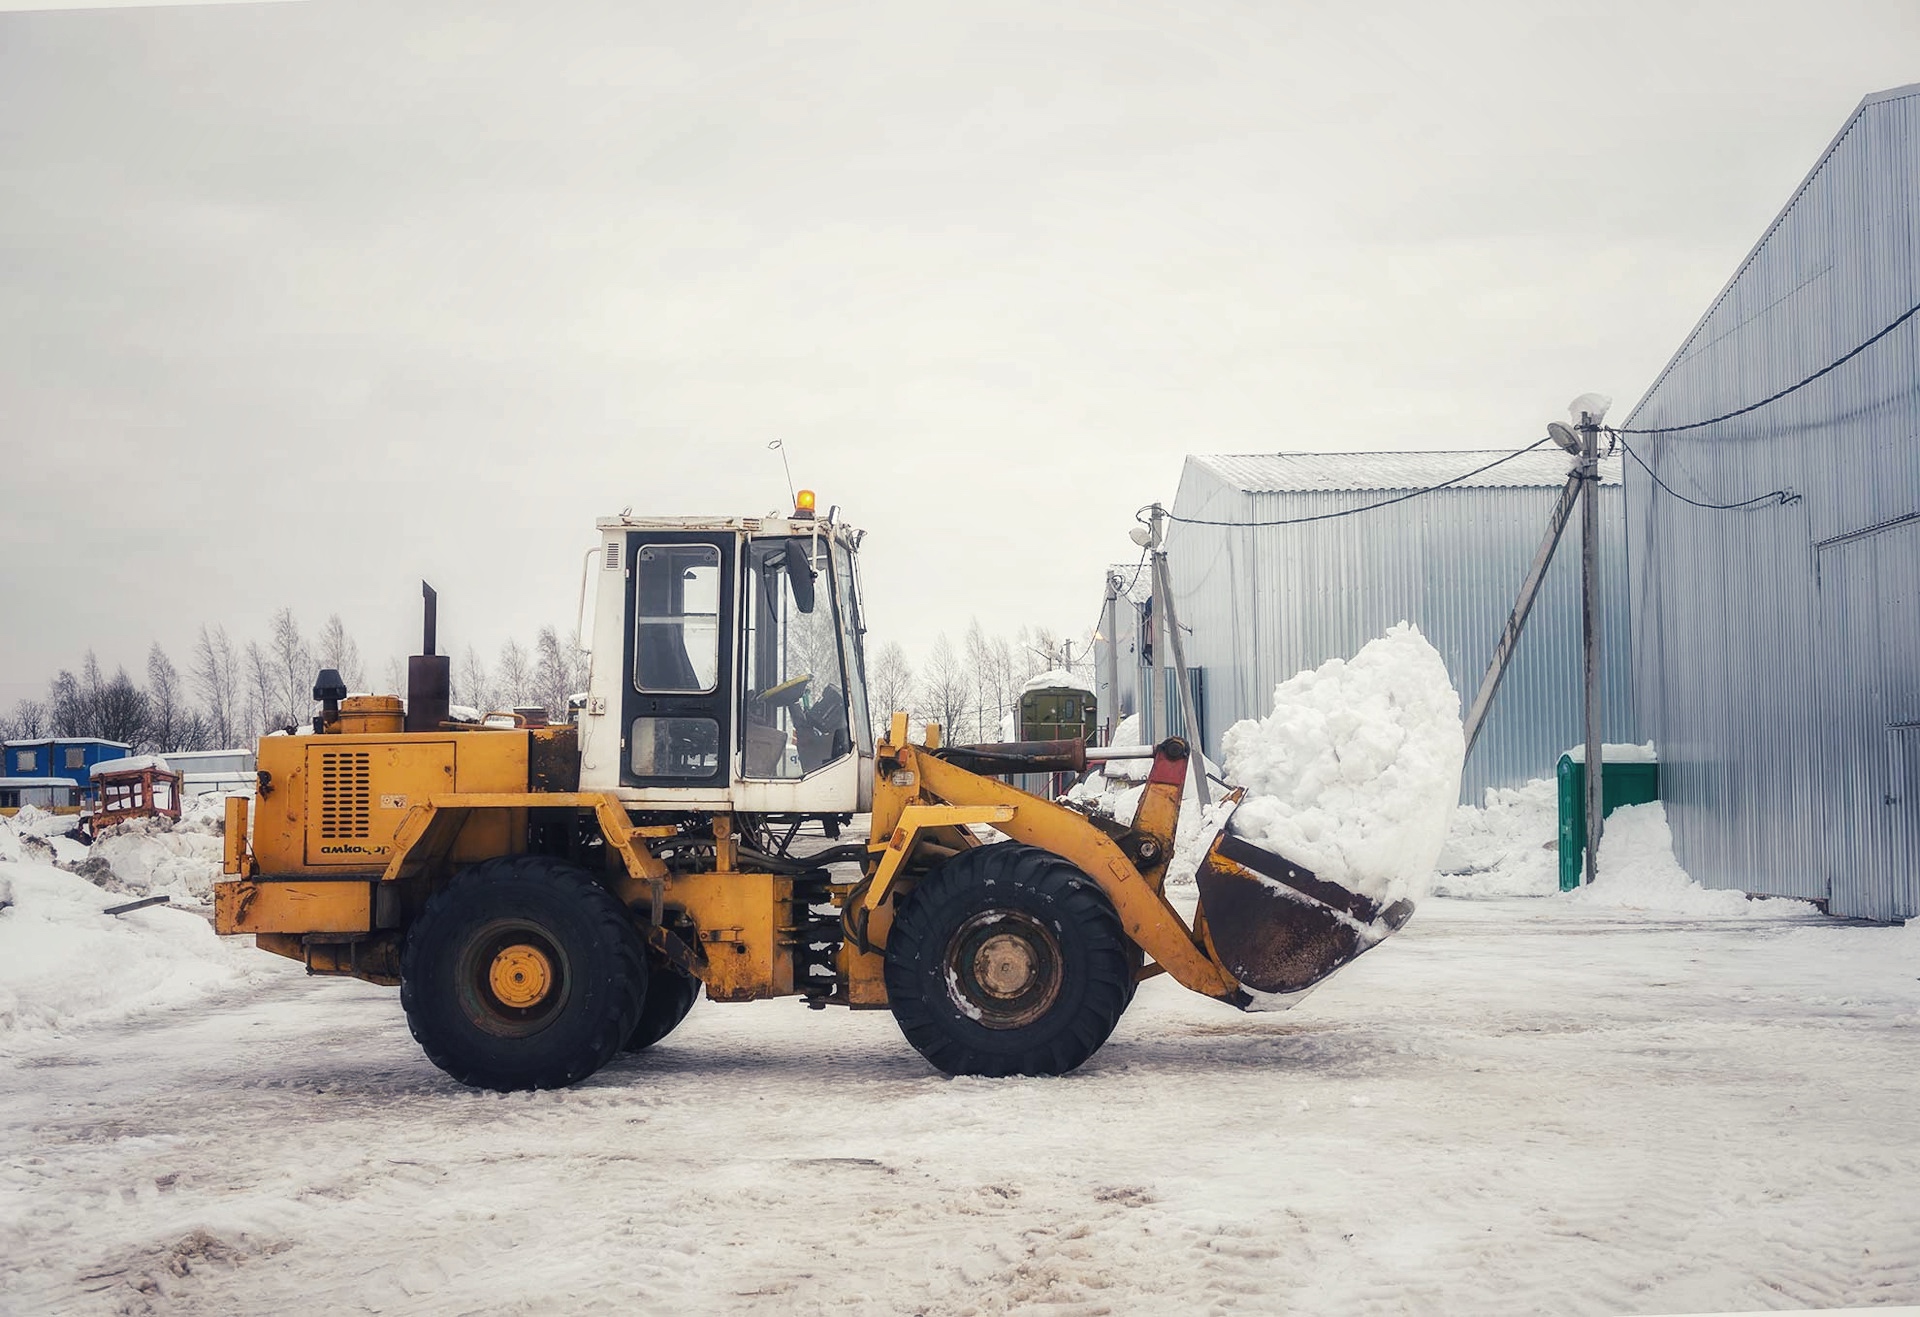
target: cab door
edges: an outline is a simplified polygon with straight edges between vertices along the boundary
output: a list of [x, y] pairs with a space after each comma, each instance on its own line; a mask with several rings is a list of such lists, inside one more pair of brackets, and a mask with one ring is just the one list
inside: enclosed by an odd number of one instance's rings
[[735, 586], [734, 537], [729, 534], [643, 531], [628, 533], [621, 783], [639, 787], [725, 788], [730, 781], [732, 674]]

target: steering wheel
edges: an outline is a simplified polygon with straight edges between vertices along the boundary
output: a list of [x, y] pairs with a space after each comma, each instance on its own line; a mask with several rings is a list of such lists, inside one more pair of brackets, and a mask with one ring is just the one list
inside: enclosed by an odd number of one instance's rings
[[756, 698], [761, 702], [776, 708], [793, 704], [803, 697], [812, 680], [812, 673], [797, 675], [758, 694]]

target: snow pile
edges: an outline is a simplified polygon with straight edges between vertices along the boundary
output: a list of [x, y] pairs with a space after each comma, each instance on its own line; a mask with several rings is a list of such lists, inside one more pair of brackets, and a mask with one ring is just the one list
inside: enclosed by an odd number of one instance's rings
[[100, 863], [88, 876], [98, 878], [111, 876], [110, 889], [140, 896], [166, 894], [176, 902], [203, 905], [212, 903], [212, 885], [221, 878], [224, 861], [225, 795], [205, 795], [184, 802], [182, 818], [177, 822], [161, 818], [131, 820], [108, 829], [95, 840], [90, 858]]
[[1751, 899], [1740, 891], [1704, 889], [1694, 882], [1676, 860], [1663, 804], [1656, 802], [1619, 808], [1606, 817], [1595, 883], [1567, 893], [1567, 900], [1580, 904], [1688, 916], [1750, 916], [1798, 918], [1817, 912], [1808, 902], [1778, 898]]
[[239, 949], [224, 946], [201, 915], [159, 907], [115, 917], [102, 913], [115, 899], [81, 877], [41, 863], [0, 862], [0, 888], [10, 889], [11, 903], [0, 907], [0, 1046], [20, 1037], [126, 1017], [146, 1009], [190, 1001], [215, 986], [243, 977]]
[[1363, 647], [1351, 660], [1333, 659], [1278, 686], [1272, 715], [1242, 722], [1227, 731], [1223, 743], [1229, 780], [1246, 785], [1249, 795], [1234, 817], [1236, 831], [1333, 881], [1382, 901], [1425, 896], [1453, 816], [1465, 756], [1459, 702], [1441, 657], [1413, 625], [1403, 622]]
[[10, 818], [0, 818], [0, 860], [48, 863], [84, 860], [87, 852], [84, 844], [65, 835], [78, 823], [77, 816], [55, 814], [28, 804]]
[[16, 836], [23, 839], [28, 837], [47, 838], [62, 836], [72, 831], [79, 824], [79, 816], [72, 814], [59, 814], [31, 805], [22, 806], [7, 822]]
[[1558, 891], [1557, 783], [1552, 779], [1536, 779], [1518, 788], [1489, 788], [1482, 807], [1458, 805], [1439, 860], [1434, 894], [1451, 897], [1478, 898], [1552, 895]]
[[80, 822], [79, 816], [72, 814], [58, 814], [30, 805], [22, 807], [10, 820], [0, 820], [0, 827], [9, 830], [13, 839], [11, 847], [6, 839], [0, 839], [0, 859], [18, 859], [74, 865], [84, 861], [89, 853], [86, 844], [68, 835]]

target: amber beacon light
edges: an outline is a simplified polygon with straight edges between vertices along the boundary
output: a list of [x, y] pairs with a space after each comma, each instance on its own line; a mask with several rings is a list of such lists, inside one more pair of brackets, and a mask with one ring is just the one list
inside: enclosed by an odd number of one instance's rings
[[811, 519], [815, 516], [816, 498], [815, 492], [809, 489], [802, 489], [797, 493], [795, 501], [795, 518]]

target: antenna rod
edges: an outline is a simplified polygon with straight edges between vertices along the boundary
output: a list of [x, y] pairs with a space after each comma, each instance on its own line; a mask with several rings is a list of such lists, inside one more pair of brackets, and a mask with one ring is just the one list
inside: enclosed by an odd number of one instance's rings
[[797, 502], [797, 497], [790, 466], [782, 439], [774, 439], [767, 444], [768, 449], [779, 451], [789, 488], [789, 500], [790, 506]]

